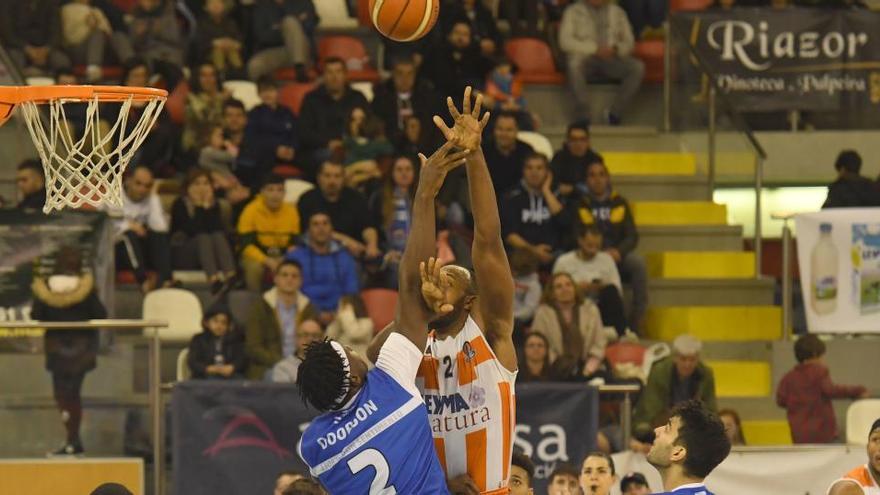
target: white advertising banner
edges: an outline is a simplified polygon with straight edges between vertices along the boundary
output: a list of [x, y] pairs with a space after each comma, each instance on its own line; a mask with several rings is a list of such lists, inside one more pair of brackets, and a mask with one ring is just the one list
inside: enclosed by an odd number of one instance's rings
[[[718, 495], [825, 495], [831, 484], [852, 469], [867, 462], [867, 454], [864, 446], [829, 445], [770, 448], [737, 448], [709, 476], [705, 482], [710, 491]], [[645, 475], [653, 494], [663, 492], [661, 479], [656, 469], [648, 463], [644, 455], [631, 452], [622, 452], [613, 456], [619, 478], [628, 472], [637, 471]], [[616, 486], [611, 495], [619, 495], [619, 490]]]
[[843, 208], [796, 215], [796, 223], [799, 269], [808, 327], [809, 332], [834, 333], [880, 333], [880, 208]]

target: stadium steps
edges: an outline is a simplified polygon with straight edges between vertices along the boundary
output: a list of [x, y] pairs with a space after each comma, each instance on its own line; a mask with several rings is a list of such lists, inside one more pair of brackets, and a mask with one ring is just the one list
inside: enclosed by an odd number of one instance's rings
[[613, 188], [630, 201], [657, 201], [673, 198], [683, 201], [702, 201], [710, 197], [708, 183], [704, 176], [659, 175], [634, 176], [625, 175], [613, 177]]
[[766, 397], [770, 395], [772, 389], [770, 364], [766, 361], [726, 360], [706, 360], [705, 362], [714, 372], [716, 391], [717, 397]]
[[790, 429], [787, 420], [761, 420], [743, 419], [742, 424], [744, 437], [748, 446], [768, 446], [793, 445]]
[[[541, 131], [545, 128], [564, 128], [571, 122], [588, 117], [594, 123], [597, 130], [604, 121], [603, 111], [611, 106], [619, 88], [617, 84], [591, 84], [589, 94], [590, 116], [579, 113], [567, 84], [563, 86], [548, 84], [529, 84], [524, 86], [524, 95], [527, 102], [527, 109], [538, 114], [541, 121]], [[629, 127], [642, 128], [652, 128], [656, 134], [656, 126], [660, 123], [658, 116], [662, 115], [662, 85], [644, 85], [623, 114], [623, 124], [617, 129], [625, 129]]]
[[698, 225], [727, 225], [727, 206], [708, 201], [632, 201], [631, 205], [636, 226], [660, 226], [685, 225], [689, 226]]
[[671, 225], [660, 226], [638, 225], [639, 241], [637, 251], [643, 254], [671, 251], [689, 251], [693, 250], [708, 251], [735, 251], [743, 248], [742, 230], [741, 226], [718, 225]]
[[731, 306], [652, 306], [648, 308], [645, 329], [646, 337], [654, 340], [671, 341], [680, 334], [691, 334], [703, 340], [730, 341], [775, 340], [781, 338], [781, 321], [782, 315], [780, 307], [767, 305]]
[[655, 152], [637, 151], [633, 152], [619, 151], [609, 151], [601, 153], [612, 177], [633, 176], [688, 176], [693, 177], [696, 173], [696, 157], [693, 153], [670, 152]]
[[649, 277], [663, 279], [742, 279], [755, 278], [755, 258], [753, 252], [695, 251], [674, 251], [670, 252], [649, 253], [646, 258]]
[[756, 305], [772, 305], [774, 296], [775, 280], [766, 277], [759, 279], [652, 279], [648, 281], [649, 300], [653, 306], [663, 306], [686, 305], [691, 306]]

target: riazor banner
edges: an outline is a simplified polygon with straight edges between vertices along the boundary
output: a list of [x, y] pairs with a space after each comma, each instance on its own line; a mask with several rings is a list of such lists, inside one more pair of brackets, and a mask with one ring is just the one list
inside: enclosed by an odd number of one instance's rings
[[809, 332], [834, 333], [880, 333], [880, 208], [841, 208], [797, 215], [795, 219], [801, 284]]
[[[185, 381], [175, 385], [172, 400], [173, 495], [250, 495], [271, 493], [276, 476], [286, 469], [306, 470], [295, 449], [303, 431], [317, 413], [303, 405], [295, 386], [268, 383], [205, 381]], [[536, 465], [536, 493], [543, 493], [547, 477], [559, 462], [577, 463], [594, 447], [598, 409], [597, 390], [581, 384], [523, 384], [517, 386], [517, 421], [514, 448], [530, 455]]]
[[[741, 8], [674, 13], [671, 17], [673, 28], [694, 47], [700, 58], [716, 77], [721, 91], [729, 96], [737, 110], [757, 112], [787, 110], [839, 111], [849, 109], [860, 112], [876, 110], [880, 104], [880, 13], [863, 10], [792, 8], [783, 9], [761, 8]], [[683, 46], [674, 57], [675, 80], [705, 86], [706, 82], [687, 49]]]

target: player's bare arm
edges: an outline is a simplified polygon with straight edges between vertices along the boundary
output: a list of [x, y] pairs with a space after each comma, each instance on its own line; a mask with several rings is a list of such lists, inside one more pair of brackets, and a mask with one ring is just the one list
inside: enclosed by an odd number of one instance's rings
[[476, 317], [480, 326], [486, 333], [499, 360], [506, 369], [513, 371], [517, 369], [516, 353], [512, 342], [514, 285], [502, 239], [500, 219], [495, 192], [481, 146], [482, 132], [489, 120], [488, 112], [480, 118], [483, 96], [478, 95], [472, 107], [471, 103], [472, 91], [469, 86], [465, 91], [460, 113], [456, 107], [451, 97], [447, 98], [447, 104], [454, 123], [451, 130], [440, 117], [434, 116], [434, 122], [448, 140], [460, 148], [474, 150], [467, 158], [467, 171], [471, 204], [475, 223], [472, 256], [479, 296], [477, 300], [478, 310]]
[[432, 257], [436, 248], [435, 212], [434, 201], [449, 171], [464, 163], [469, 150], [453, 151], [454, 143], [449, 142], [440, 147], [429, 159], [420, 153], [421, 171], [413, 205], [413, 217], [412, 226], [401, 261], [399, 276], [399, 298], [395, 329], [409, 338], [419, 349], [424, 349], [427, 338], [427, 325], [431, 315], [442, 308], [427, 308], [421, 295], [421, 281], [424, 270], [433, 270], [436, 263], [429, 267], [425, 265], [425, 261]]

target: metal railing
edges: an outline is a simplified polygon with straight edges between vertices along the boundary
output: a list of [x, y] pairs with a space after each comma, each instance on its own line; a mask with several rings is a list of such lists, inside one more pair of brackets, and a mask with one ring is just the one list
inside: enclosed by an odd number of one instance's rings
[[148, 366], [149, 382], [149, 399], [152, 429], [151, 437], [153, 453], [153, 467], [154, 495], [164, 495], [164, 460], [165, 462], [161, 384], [161, 341], [159, 337], [159, 329], [168, 327], [167, 322], [159, 320], [142, 320], [110, 319], [69, 322], [13, 321], [0, 323], [0, 328], [15, 329], [77, 330], [107, 330], [150, 329], [151, 333], [149, 337], [149, 362]]
[[737, 131], [743, 135], [756, 157], [754, 176], [755, 206], [755, 230], [753, 239], [755, 258], [755, 278], [761, 278], [762, 236], [762, 206], [763, 168], [767, 155], [766, 151], [756, 138], [752, 129], [724, 92], [720, 91], [717, 78], [687, 37], [674, 23], [666, 21], [666, 43], [664, 57], [664, 86], [663, 90], [664, 102], [663, 128], [666, 133], [672, 131], [672, 86], [673, 82], [672, 65], [673, 40], [687, 47], [687, 52], [700, 74], [708, 79], [707, 111], [708, 115], [707, 130], [707, 170], [710, 200], [715, 187], [717, 159], [717, 121], [719, 107], [729, 118]]
[[623, 403], [621, 407], [621, 427], [623, 438], [622, 447], [628, 450], [632, 432], [632, 405], [631, 394], [638, 393], [642, 388], [637, 385], [600, 385], [598, 388], [600, 394], [610, 394], [623, 393]]

